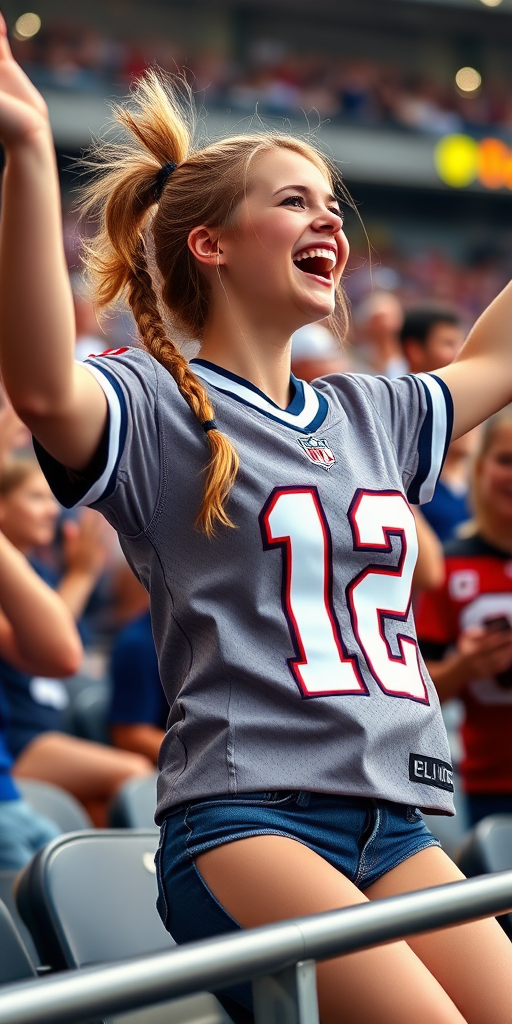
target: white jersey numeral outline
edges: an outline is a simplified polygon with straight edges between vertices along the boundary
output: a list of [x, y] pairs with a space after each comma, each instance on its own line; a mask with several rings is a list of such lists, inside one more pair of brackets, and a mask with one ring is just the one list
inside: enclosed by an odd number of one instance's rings
[[372, 675], [383, 691], [390, 696], [407, 698], [423, 703], [429, 703], [427, 690], [420, 666], [418, 645], [414, 637], [400, 632], [396, 633], [397, 654], [393, 653], [386, 631], [386, 621], [406, 623], [409, 617], [412, 597], [412, 580], [418, 552], [417, 534], [413, 514], [404, 495], [398, 491], [375, 491], [359, 489], [354, 496], [348, 514], [353, 536], [354, 550], [392, 553], [392, 536], [397, 536], [402, 544], [397, 567], [370, 563], [346, 587], [346, 596], [354, 633]]
[[[288, 665], [303, 697], [358, 694], [368, 696], [369, 692], [361, 673], [357, 656], [348, 654], [333, 606], [333, 568], [331, 532], [316, 487], [276, 487], [259, 515], [264, 549], [282, 548], [282, 604], [296, 656], [288, 660]], [[397, 567], [370, 564], [346, 587], [346, 595], [355, 638], [375, 680], [386, 695], [428, 703], [428, 695], [421, 672], [416, 641], [410, 636], [397, 634], [398, 654], [394, 654], [385, 633], [386, 619], [406, 621], [410, 610], [413, 572], [418, 550], [414, 518], [405, 497], [398, 491], [383, 492], [358, 490], [350, 506], [349, 515], [355, 550], [392, 552], [391, 535], [400, 536], [401, 551]], [[392, 599], [379, 606], [379, 593], [385, 584]], [[382, 518], [394, 525], [383, 525]]]

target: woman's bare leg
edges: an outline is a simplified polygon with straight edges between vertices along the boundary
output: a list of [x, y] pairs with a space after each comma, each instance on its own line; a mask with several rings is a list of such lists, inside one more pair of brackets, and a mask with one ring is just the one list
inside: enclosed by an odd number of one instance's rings
[[154, 771], [154, 765], [141, 755], [112, 748], [65, 734], [49, 732], [40, 735], [30, 742], [15, 762], [13, 773], [17, 778], [30, 778], [60, 786], [76, 797], [87, 809], [95, 825], [102, 827], [106, 824], [106, 813], [108, 804], [119, 788], [130, 778], [147, 774]]
[[[252, 927], [283, 919], [312, 914], [364, 902], [366, 898], [349, 880], [305, 845], [285, 837], [271, 835], [253, 837], [228, 843], [200, 855], [195, 862], [206, 884], [231, 916], [244, 927]], [[321, 963], [317, 966], [321, 1024], [464, 1024], [463, 1017], [443, 988], [406, 942], [400, 942]]]
[[[470, 1024], [509, 1024], [512, 1020], [512, 945], [494, 918], [411, 938], [407, 941], [409, 945], [437, 979]], [[459, 880], [465, 877], [441, 849], [431, 847], [410, 858], [388, 873], [366, 890], [366, 894], [371, 900]]]

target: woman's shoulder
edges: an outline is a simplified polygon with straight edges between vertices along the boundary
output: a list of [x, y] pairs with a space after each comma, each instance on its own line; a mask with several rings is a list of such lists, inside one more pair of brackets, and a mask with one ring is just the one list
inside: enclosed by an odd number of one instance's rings
[[[100, 373], [119, 391], [116, 385], [120, 385], [122, 391], [129, 395], [131, 405], [137, 405], [137, 395], [141, 403], [154, 402], [164, 394], [171, 403], [179, 398], [179, 388], [173, 376], [165, 366], [144, 348], [134, 345], [104, 351], [103, 353], [89, 357], [84, 364], [96, 375]], [[105, 387], [103, 378], [100, 383]]]

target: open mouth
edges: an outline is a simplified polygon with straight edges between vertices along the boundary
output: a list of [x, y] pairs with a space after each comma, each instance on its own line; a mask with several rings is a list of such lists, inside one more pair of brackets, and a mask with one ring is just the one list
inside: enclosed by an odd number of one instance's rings
[[293, 261], [295, 266], [304, 273], [322, 277], [326, 280], [331, 280], [332, 271], [336, 265], [336, 254], [330, 249], [318, 247], [314, 248], [304, 249], [295, 256]]

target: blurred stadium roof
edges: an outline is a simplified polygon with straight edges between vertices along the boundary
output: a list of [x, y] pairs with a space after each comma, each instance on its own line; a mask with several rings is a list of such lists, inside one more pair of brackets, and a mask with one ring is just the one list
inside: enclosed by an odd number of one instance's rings
[[[506, 92], [508, 120], [502, 125], [500, 160], [507, 160], [507, 192], [512, 196], [512, 68], [510, 60], [512, 0], [491, 8], [479, 0], [356, 0], [316, 0], [312, 11], [311, 0], [147, 0], [88, 0], [88, 5], [59, 0], [5, 0], [2, 7], [10, 28], [27, 9], [35, 10], [42, 18], [42, 38], [48, 26], [72, 27], [75, 36], [91, 34], [107, 54], [126, 44], [133, 50], [145, 45], [151, 60], [158, 60], [158, 46], [161, 41], [176, 44], [184, 67], [194, 68], [194, 51], [215, 51], [227, 65], [231, 62], [245, 73], [258, 45], [292, 54], [324, 53], [327, 61], [366, 61], [372, 68], [383, 64], [405, 77], [424, 76], [441, 83], [440, 88], [453, 91], [456, 70], [468, 66], [480, 69], [484, 80], [498, 79]], [[417, 132], [409, 122], [370, 120], [365, 124], [347, 116], [344, 122], [326, 112], [311, 118], [313, 129], [320, 120], [322, 140], [335, 159], [339, 160], [348, 180], [385, 185], [408, 185], [414, 188], [446, 189], [437, 169], [435, 151], [439, 136], [461, 130], [456, 127], [432, 128]], [[52, 49], [48, 67], [36, 61], [31, 66], [34, 79], [48, 101], [57, 146], [65, 152], [74, 152], [88, 144], [92, 133], [100, 132], [108, 116], [106, 98], [126, 93], [130, 78], [92, 77], [92, 84], [69, 83], [65, 56]], [[209, 108], [207, 123], [209, 136], [251, 125], [251, 114], [265, 106], [259, 93], [243, 106], [227, 95], [210, 102], [206, 87], [201, 101]], [[303, 133], [308, 128], [308, 114], [300, 120], [300, 110], [316, 112], [319, 108], [315, 103], [284, 110], [285, 121]], [[494, 121], [477, 121], [473, 135], [478, 142], [493, 133]], [[481, 181], [467, 182], [469, 189], [482, 190]], [[59, 59], [65, 63], [63, 73], [56, 67]]]

